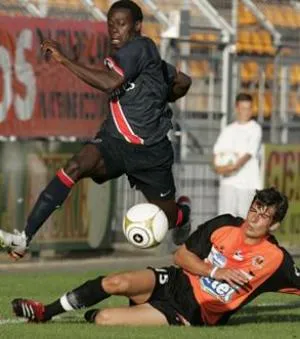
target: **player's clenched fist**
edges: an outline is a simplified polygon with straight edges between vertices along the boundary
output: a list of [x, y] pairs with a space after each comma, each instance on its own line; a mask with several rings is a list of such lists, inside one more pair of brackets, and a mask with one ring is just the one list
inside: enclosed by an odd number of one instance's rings
[[60, 46], [56, 41], [49, 39], [42, 41], [41, 47], [42, 51], [46, 58], [50, 58], [51, 57], [54, 59], [58, 62], [61, 62], [66, 58], [60, 50]]

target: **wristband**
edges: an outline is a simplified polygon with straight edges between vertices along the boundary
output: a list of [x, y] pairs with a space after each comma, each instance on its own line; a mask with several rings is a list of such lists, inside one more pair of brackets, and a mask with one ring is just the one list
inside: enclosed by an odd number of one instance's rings
[[213, 279], [214, 279], [216, 272], [219, 268], [220, 267], [215, 266], [211, 271], [209, 274], [209, 277]]

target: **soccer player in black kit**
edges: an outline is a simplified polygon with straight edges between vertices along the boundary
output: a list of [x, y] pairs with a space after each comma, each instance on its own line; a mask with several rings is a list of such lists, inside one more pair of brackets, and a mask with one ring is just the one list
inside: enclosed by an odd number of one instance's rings
[[60, 50], [60, 46], [54, 40], [47, 40], [42, 43], [42, 51], [69, 70], [87, 84], [108, 94], [109, 98], [109, 114], [94, 139], [84, 145], [81, 150], [70, 159], [63, 169], [59, 170], [56, 175], [40, 195], [27, 219], [27, 223], [23, 232], [13, 234], [0, 230], [0, 242], [15, 259], [22, 258], [32, 238], [54, 210], [63, 204], [74, 184], [83, 178], [90, 178], [99, 184], [126, 174], [132, 187], [140, 189], [148, 201], [159, 206], [167, 215], [175, 244], [181, 244], [190, 232], [190, 200], [186, 197], [180, 197], [176, 203], [175, 196], [175, 186], [172, 172], [173, 156], [172, 146], [166, 135], [172, 126], [171, 122], [172, 112], [168, 104], [185, 95], [191, 84], [190, 78], [162, 60], [153, 41], [141, 35], [143, 14], [139, 6], [132, 1], [122, 0], [114, 3], [109, 9], [107, 22], [112, 51], [111, 55], [105, 59], [104, 65], [96, 69], [81, 65], [67, 58]]

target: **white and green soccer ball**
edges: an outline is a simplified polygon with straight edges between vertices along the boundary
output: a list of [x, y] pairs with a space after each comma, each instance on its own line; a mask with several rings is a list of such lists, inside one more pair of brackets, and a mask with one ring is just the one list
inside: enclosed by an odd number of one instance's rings
[[127, 212], [123, 220], [123, 231], [125, 236], [130, 243], [135, 246], [139, 248], [143, 249], [156, 246], [163, 240], [168, 230], [168, 220], [163, 210], [154, 204], [148, 203], [143, 203], [132, 206]]

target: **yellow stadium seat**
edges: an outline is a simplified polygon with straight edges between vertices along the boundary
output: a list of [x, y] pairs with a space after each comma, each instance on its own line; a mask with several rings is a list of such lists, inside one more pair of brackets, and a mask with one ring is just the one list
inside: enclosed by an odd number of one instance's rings
[[292, 85], [296, 85], [300, 84], [300, 65], [293, 65], [292, 67], [291, 65], [290, 72], [290, 84]]
[[264, 102], [263, 113], [265, 118], [269, 118], [271, 116], [272, 110], [272, 93], [270, 91], [266, 91], [264, 95]]
[[260, 34], [258, 33], [260, 32], [253, 31], [255, 32], [251, 32], [251, 42], [252, 48], [254, 53], [261, 55], [265, 54], [265, 51], [263, 42]]
[[216, 34], [212, 33], [203, 33], [195, 32], [190, 35], [190, 39], [193, 40], [198, 41], [209, 42], [213, 42], [217, 41], [218, 38]]
[[275, 49], [273, 46], [273, 44], [270, 33], [269, 33], [266, 31], [260, 31], [259, 34], [260, 36], [264, 54], [270, 55], [274, 55], [275, 53]]
[[241, 78], [243, 83], [245, 83], [254, 82], [258, 80], [258, 74], [259, 68], [257, 63], [255, 62], [245, 62], [247, 63], [242, 63], [240, 66]]
[[[263, 101], [263, 117], [266, 118], [270, 118], [270, 117], [272, 113], [272, 94], [270, 91], [266, 91], [264, 94]], [[253, 101], [253, 110], [254, 116], [258, 116], [259, 104], [259, 95], [257, 91], [254, 93], [252, 93]]]
[[64, 10], [77, 11], [82, 10], [80, 11], [85, 11], [85, 8], [81, 2], [82, 1], [72, 0], [48, 0], [48, 6], [54, 8], [56, 8]]
[[270, 63], [266, 65], [265, 72], [266, 76], [266, 80], [271, 81], [274, 79], [274, 64], [273, 64]]
[[95, 7], [96, 5], [103, 13], [107, 14], [108, 11], [111, 5], [111, 2], [108, 0], [94, 0]]
[[253, 115], [255, 118], [258, 114], [258, 96], [256, 91], [255, 93], [251, 93], [253, 100], [253, 107], [252, 105], [253, 111]]
[[161, 26], [159, 23], [155, 22], [145, 21], [144, 23], [143, 21], [142, 32], [143, 34], [149, 37], [158, 45], [159, 45], [160, 41], [160, 33]]
[[291, 92], [289, 96], [289, 111], [296, 114], [298, 116], [300, 116], [300, 97], [297, 92]]
[[202, 78], [206, 76], [209, 72], [209, 70], [210, 66], [208, 61], [206, 60], [189, 60], [188, 64], [189, 68], [189, 72], [192, 77], [198, 78]]
[[240, 2], [239, 1], [238, 14], [238, 25], [253, 25], [257, 23], [257, 21], [255, 17], [249, 10], [249, 9]]
[[251, 32], [247, 30], [242, 30], [238, 31], [237, 45], [237, 49], [238, 53], [253, 53], [253, 46], [251, 42]]

